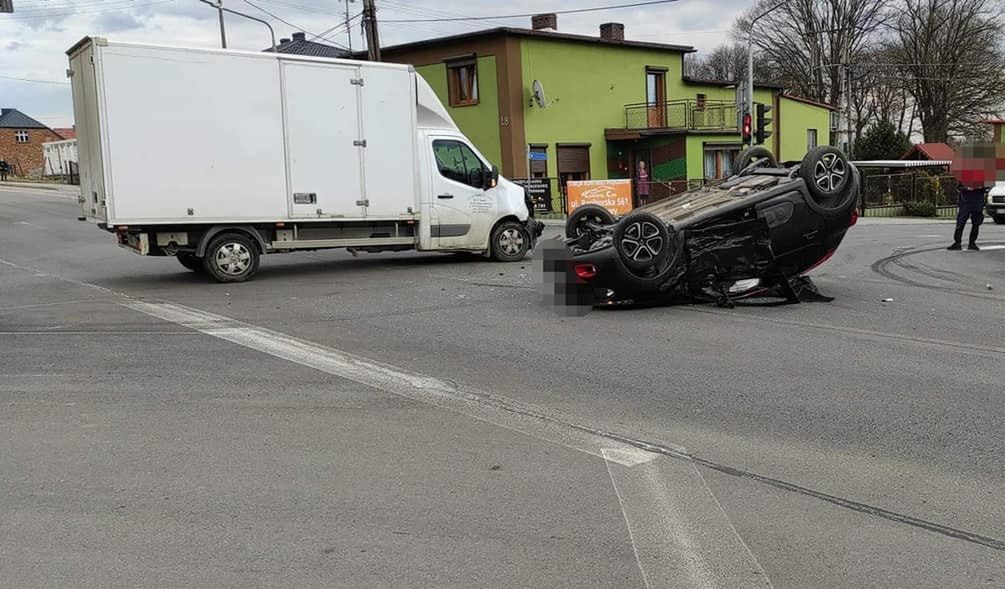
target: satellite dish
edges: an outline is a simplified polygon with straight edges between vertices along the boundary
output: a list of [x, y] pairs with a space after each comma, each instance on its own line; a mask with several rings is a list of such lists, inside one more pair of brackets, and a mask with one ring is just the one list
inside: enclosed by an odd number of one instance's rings
[[542, 109], [547, 106], [543, 84], [538, 80], [534, 80], [532, 86], [532, 94], [534, 102]]

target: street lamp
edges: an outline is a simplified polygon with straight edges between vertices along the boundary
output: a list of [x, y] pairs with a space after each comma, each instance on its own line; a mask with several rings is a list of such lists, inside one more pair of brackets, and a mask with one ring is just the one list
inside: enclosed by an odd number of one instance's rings
[[272, 52], [277, 52], [276, 40], [273, 28], [267, 21], [260, 19], [256, 17], [223, 7], [222, 0], [215, 2], [208, 0], [198, 0], [220, 11], [221, 42], [222, 48], [226, 48], [226, 42], [223, 19], [223, 12], [227, 12], [239, 16], [264, 24], [269, 29], [271, 40]]
[[747, 87], [748, 91], [747, 100], [747, 113], [753, 115], [753, 109], [754, 98], [753, 69], [753, 32], [755, 23], [762, 18], [788, 2], [788, 0], [782, 0], [752, 19], [750, 23], [748, 33], [747, 60], [748, 72]]

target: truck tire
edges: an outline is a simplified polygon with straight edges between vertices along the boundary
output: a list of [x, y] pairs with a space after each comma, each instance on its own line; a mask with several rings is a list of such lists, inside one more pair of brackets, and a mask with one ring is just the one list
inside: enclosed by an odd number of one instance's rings
[[501, 262], [514, 262], [523, 259], [531, 248], [531, 237], [523, 224], [516, 221], [505, 221], [497, 226], [491, 235], [491, 252], [494, 259]]
[[991, 214], [991, 216], [995, 224], [1005, 224], [1005, 214]]
[[243, 282], [252, 277], [258, 270], [260, 258], [256, 245], [252, 239], [246, 235], [238, 233], [224, 233], [213, 238], [207, 248], [203, 262], [204, 269], [215, 281], [223, 283]]
[[180, 264], [187, 269], [196, 272], [200, 272], [204, 271], [203, 260], [190, 253], [186, 253], [182, 252], [177, 254], [176, 257]]

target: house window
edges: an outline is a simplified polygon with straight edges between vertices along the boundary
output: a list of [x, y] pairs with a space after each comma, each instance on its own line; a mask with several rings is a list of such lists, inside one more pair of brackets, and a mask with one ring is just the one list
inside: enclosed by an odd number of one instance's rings
[[739, 146], [730, 146], [706, 146], [704, 152], [704, 175], [707, 180], [714, 180], [728, 177], [734, 173], [733, 164], [734, 160], [739, 152]]
[[807, 152], [817, 147], [818, 146], [817, 137], [817, 129], [807, 129]]
[[481, 187], [482, 177], [486, 168], [470, 147], [458, 141], [446, 140], [437, 140], [433, 142], [434, 155], [440, 174], [445, 178], [477, 188]]
[[532, 145], [529, 149], [529, 170], [531, 178], [547, 178], [547, 146], [539, 145]]
[[447, 70], [449, 101], [449, 106], [466, 106], [475, 105], [479, 103], [477, 73], [477, 64], [474, 57], [455, 60], [447, 62]]
[[29, 143], [29, 135], [28, 131], [24, 130], [16, 130], [15, 133], [15, 141], [18, 143]]

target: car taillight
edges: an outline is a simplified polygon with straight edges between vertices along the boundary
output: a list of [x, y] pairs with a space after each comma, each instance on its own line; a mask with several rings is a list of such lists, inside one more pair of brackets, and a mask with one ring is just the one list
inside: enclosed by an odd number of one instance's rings
[[577, 264], [574, 266], [574, 270], [577, 276], [581, 279], [590, 279], [596, 276], [597, 272], [596, 266], [592, 264]]
[[851, 221], [848, 227], [856, 225], [857, 221], [859, 218], [859, 212], [857, 208], [852, 209]]

